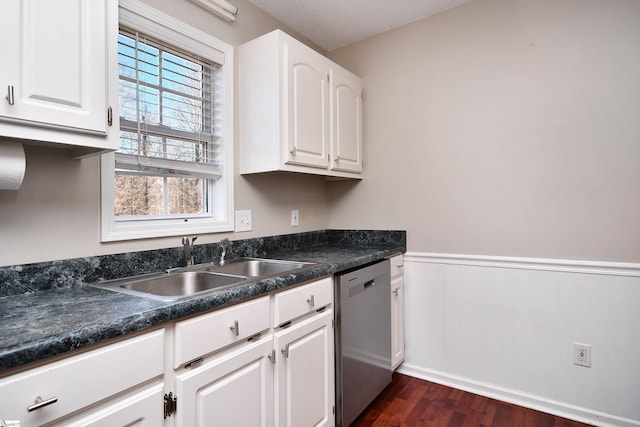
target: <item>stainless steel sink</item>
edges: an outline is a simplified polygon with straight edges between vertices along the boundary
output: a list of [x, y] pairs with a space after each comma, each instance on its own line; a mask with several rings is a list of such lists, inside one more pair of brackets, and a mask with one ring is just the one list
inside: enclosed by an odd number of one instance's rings
[[314, 264], [306, 262], [287, 261], [270, 259], [244, 258], [245, 259], [233, 260], [222, 266], [216, 266], [205, 268], [208, 271], [236, 275], [254, 278], [257, 277], [268, 277], [286, 273], [306, 267]]
[[246, 258], [232, 261], [222, 266], [213, 266], [209, 263], [172, 271], [165, 273], [156, 273], [95, 283], [91, 286], [164, 301], [173, 301], [187, 297], [215, 290], [227, 288], [238, 285], [249, 280], [258, 280], [291, 272], [314, 264], [313, 263], [285, 261], [268, 259]]
[[196, 271], [190, 271], [181, 273], [169, 274], [164, 276], [134, 281], [120, 285], [124, 289], [164, 296], [181, 296], [192, 295], [207, 290], [229, 286], [244, 281], [247, 277]]
[[153, 298], [165, 301], [172, 301], [204, 292], [233, 286], [244, 282], [247, 278], [243, 276], [233, 275], [203, 271], [188, 271], [182, 272], [157, 274], [120, 279], [93, 284], [93, 286], [134, 295]]

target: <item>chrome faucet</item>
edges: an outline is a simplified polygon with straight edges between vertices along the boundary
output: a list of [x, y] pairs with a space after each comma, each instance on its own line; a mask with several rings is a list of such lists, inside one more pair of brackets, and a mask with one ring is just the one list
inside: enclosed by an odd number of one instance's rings
[[227, 238], [223, 238], [220, 242], [220, 246], [222, 249], [222, 251], [220, 259], [220, 265], [224, 265], [225, 263], [225, 258], [227, 249], [228, 249], [232, 246], [232, 242]]
[[193, 255], [193, 251], [195, 247], [194, 242], [197, 238], [197, 236], [191, 237], [193, 238], [185, 237], [182, 238], [182, 242], [184, 249], [184, 254], [187, 266], [193, 266], [194, 264]]

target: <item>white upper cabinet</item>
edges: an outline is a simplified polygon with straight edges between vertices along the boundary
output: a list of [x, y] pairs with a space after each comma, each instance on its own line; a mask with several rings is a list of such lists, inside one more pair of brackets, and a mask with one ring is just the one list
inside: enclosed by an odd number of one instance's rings
[[286, 91], [287, 117], [291, 120], [287, 130], [288, 149], [285, 162], [289, 164], [295, 164], [326, 169], [329, 165], [329, 145], [330, 141], [329, 114], [329, 64], [326, 59], [307, 47], [299, 43], [285, 42], [283, 47], [286, 64]]
[[348, 71], [337, 66], [333, 66], [330, 73], [331, 89], [331, 111], [332, 119], [331, 170], [362, 173], [362, 83], [361, 79]]
[[80, 155], [95, 151], [116, 149], [118, 144], [117, 129], [109, 130], [110, 118], [117, 116], [117, 110], [110, 112], [109, 106], [117, 104], [117, 59], [115, 55], [117, 30], [117, 2], [101, 0], [4, 0], [0, 4], [0, 14], [3, 18], [3, 24], [0, 28], [0, 36], [4, 42], [0, 46], [3, 65], [0, 70], [0, 136], [60, 143], [89, 148], [76, 150]]
[[287, 171], [308, 173], [345, 178], [362, 178], [362, 104], [361, 99], [362, 83], [359, 78], [280, 30], [276, 30], [243, 45], [239, 48], [240, 114], [240, 169], [242, 174], [275, 171]]

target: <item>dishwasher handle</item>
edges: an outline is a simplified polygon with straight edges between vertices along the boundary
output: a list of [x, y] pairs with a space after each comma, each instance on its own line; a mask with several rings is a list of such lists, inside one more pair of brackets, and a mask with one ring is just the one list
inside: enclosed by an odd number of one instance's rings
[[375, 287], [376, 286], [375, 279], [363, 283], [353, 284], [352, 284], [348, 291], [348, 297], [350, 298], [367, 290]]

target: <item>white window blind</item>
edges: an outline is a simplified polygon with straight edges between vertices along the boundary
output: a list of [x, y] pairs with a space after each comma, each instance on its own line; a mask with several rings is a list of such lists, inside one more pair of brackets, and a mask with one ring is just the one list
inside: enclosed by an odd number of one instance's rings
[[117, 174], [211, 179], [215, 180], [223, 176], [222, 133], [223, 85], [220, 65], [177, 50], [149, 38], [137, 32], [121, 30], [118, 38], [120, 118], [120, 148], [115, 157]]

